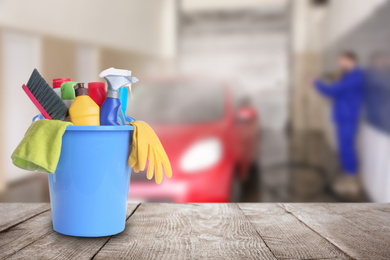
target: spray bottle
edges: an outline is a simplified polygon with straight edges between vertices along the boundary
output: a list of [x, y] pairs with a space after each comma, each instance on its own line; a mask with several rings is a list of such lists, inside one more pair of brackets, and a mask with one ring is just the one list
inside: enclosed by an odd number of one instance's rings
[[127, 87], [123, 87], [118, 91], [120, 91], [120, 95], [121, 107], [124, 115], [125, 114], [126, 114], [128, 98], [128, 89]]
[[131, 77], [131, 71], [112, 68], [102, 71], [99, 75], [99, 77], [104, 78], [107, 82], [107, 97], [101, 107], [100, 114], [100, 125], [120, 125], [125, 123], [123, 112], [121, 108], [120, 95], [119, 89], [124, 86], [133, 83], [135, 83], [139, 80], [135, 77]]

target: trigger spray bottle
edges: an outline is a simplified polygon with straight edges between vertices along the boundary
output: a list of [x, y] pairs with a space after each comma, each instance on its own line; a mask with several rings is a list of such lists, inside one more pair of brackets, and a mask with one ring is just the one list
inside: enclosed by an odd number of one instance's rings
[[125, 119], [121, 108], [120, 95], [119, 89], [124, 86], [133, 83], [135, 83], [139, 80], [135, 77], [131, 77], [131, 71], [112, 68], [102, 71], [99, 75], [99, 77], [104, 78], [107, 83], [107, 96], [104, 102], [101, 107], [100, 114], [100, 125], [121, 125], [125, 124]]

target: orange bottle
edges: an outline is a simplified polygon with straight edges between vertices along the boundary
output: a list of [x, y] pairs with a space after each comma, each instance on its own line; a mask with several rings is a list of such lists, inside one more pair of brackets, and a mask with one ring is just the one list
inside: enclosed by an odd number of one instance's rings
[[76, 98], [75, 99], [69, 110], [70, 120], [75, 125], [100, 125], [99, 118], [99, 107], [88, 95], [88, 89], [84, 88], [84, 83], [79, 83], [74, 86]]

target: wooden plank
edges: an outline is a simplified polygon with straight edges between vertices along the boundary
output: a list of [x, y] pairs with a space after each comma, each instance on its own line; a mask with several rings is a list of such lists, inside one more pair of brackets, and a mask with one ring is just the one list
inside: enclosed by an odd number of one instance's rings
[[50, 204], [46, 203], [0, 203], [0, 232], [20, 223], [32, 217], [50, 209]]
[[96, 255], [96, 259], [222, 259], [275, 259], [275, 258], [236, 204], [158, 204], [148, 203], [142, 205], [128, 221], [126, 231], [110, 240]]
[[340, 250], [321, 236], [314, 232], [293, 215], [289, 213], [277, 204], [241, 203], [239, 206], [262, 238], [273, 253], [278, 259], [282, 258], [293, 259], [321, 259], [325, 258], [332, 259], [352, 259]]
[[390, 204], [388, 203], [330, 203], [326, 204], [327, 208], [333, 212], [339, 213], [346, 214], [356, 213], [369, 211], [369, 212], [373, 213], [378, 211], [381, 212], [378, 216], [385, 216], [389, 217], [390, 215]]
[[[6, 258], [15, 259], [29, 259], [32, 255], [36, 259], [91, 259], [111, 237], [88, 238], [65, 236], [54, 231], [52, 227], [51, 216], [51, 210], [30, 219], [4, 232], [0, 232], [0, 259]], [[128, 204], [127, 213], [127, 218], [135, 210], [138, 204]]]
[[25, 247], [34, 242], [38, 239], [53, 232], [51, 218], [51, 211], [47, 211], [34, 217], [11, 228], [0, 233], [0, 259], [4, 259], [9, 257], [18, 251]]
[[354, 204], [283, 204], [286, 210], [290, 212], [311, 228], [350, 256], [356, 259], [390, 259], [390, 215], [387, 211], [390, 205], [386, 204], [382, 207], [378, 205], [361, 204], [358, 203]]

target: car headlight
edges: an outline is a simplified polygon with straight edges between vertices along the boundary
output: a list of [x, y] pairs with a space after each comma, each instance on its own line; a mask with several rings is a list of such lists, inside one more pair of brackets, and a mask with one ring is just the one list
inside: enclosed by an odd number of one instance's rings
[[195, 143], [185, 152], [181, 160], [180, 165], [181, 169], [186, 172], [190, 173], [196, 171], [208, 168], [214, 165], [219, 162], [222, 156], [222, 145], [219, 139], [215, 138], [210, 138]]

